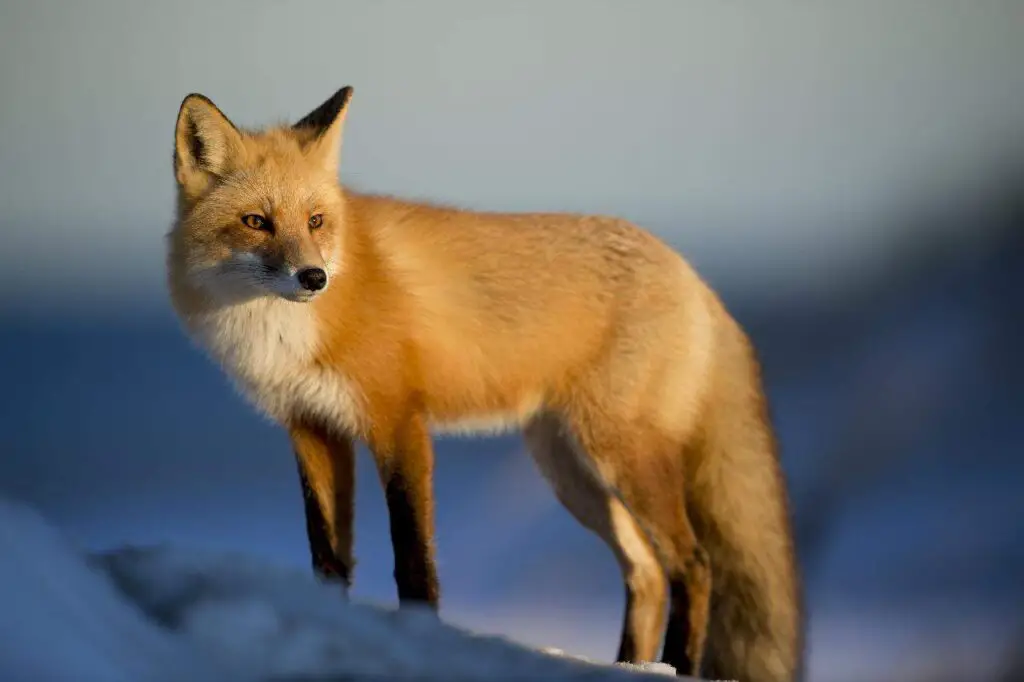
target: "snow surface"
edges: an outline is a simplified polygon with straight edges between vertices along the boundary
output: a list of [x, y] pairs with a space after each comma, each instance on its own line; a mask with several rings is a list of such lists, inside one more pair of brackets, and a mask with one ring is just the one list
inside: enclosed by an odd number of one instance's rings
[[311, 573], [276, 567], [234, 554], [186, 551], [166, 547], [126, 548], [90, 555], [79, 552], [60, 532], [29, 507], [0, 498], [0, 676], [5, 681], [93, 682], [260, 681], [407, 679], [429, 680], [512, 679], [536, 678], [604, 682], [653, 679], [675, 672], [660, 663], [644, 668], [604, 665], [520, 646], [502, 638], [476, 635], [445, 624], [427, 610], [397, 610], [350, 602], [341, 587], [316, 580]]

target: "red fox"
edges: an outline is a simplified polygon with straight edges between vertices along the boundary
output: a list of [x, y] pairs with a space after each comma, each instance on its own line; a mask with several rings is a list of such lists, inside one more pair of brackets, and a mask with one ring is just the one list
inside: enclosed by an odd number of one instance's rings
[[650, 233], [614, 217], [563, 214], [475, 212], [354, 192], [338, 181], [342, 132], [353, 89], [345, 86], [300, 121], [256, 130], [239, 129], [206, 97], [192, 93], [182, 101], [175, 127], [176, 220], [168, 236], [168, 286], [183, 327], [218, 362], [252, 403], [288, 431], [299, 467], [313, 568], [319, 576], [352, 584], [354, 442], [362, 441], [373, 454], [387, 500], [399, 604], [424, 603], [438, 610], [439, 587], [435, 564], [431, 432], [521, 430], [535, 462], [568, 512], [609, 546], [621, 568], [627, 594], [617, 661], [665, 661], [682, 674], [760, 682], [796, 680], [802, 666], [802, 607], [785, 482], [778, 461], [757, 359], [747, 336], [714, 293], [680, 255]]

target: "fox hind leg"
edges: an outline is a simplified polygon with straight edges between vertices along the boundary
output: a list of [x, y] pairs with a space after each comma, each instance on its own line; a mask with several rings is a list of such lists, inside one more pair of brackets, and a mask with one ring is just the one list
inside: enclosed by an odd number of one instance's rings
[[660, 646], [665, 621], [668, 588], [664, 571], [650, 543], [628, 510], [604, 483], [579, 449], [572, 436], [565, 431], [562, 420], [551, 414], [545, 414], [533, 419], [524, 430], [525, 439], [538, 468], [551, 484], [558, 499], [581, 524], [599, 536], [614, 553], [622, 571], [626, 590], [626, 606], [617, 660], [623, 662], [649, 662], [655, 660]]
[[707, 634], [712, 586], [711, 566], [707, 553], [698, 540], [687, 514], [684, 479], [684, 446], [649, 426], [606, 419], [580, 421], [575, 429], [583, 449], [592, 460], [593, 466], [616, 493], [624, 507], [647, 536], [666, 573], [669, 586], [669, 613], [662, 660], [671, 665], [682, 675], [699, 676]]

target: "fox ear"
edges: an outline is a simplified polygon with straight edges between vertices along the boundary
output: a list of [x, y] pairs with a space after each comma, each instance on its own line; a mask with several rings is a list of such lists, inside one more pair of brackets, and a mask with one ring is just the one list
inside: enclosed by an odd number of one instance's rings
[[294, 124], [293, 129], [306, 135], [308, 148], [311, 153], [319, 155], [326, 168], [336, 173], [339, 161], [343, 127], [353, 90], [350, 85], [340, 89], [318, 107]]
[[176, 125], [174, 164], [177, 181], [185, 190], [200, 191], [212, 180], [226, 171], [233, 156], [242, 150], [241, 134], [226, 116], [205, 96], [194, 93], [185, 97], [180, 107]]

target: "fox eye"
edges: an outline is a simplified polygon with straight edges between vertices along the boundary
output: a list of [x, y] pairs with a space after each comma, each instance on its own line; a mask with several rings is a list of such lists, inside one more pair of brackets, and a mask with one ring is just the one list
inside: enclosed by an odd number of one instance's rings
[[263, 216], [256, 214], [247, 214], [242, 217], [243, 224], [250, 228], [257, 230], [265, 229], [267, 225], [267, 221]]
[[321, 227], [323, 223], [323, 218], [322, 214], [315, 214], [309, 218], [308, 222], [310, 229], [317, 229]]

